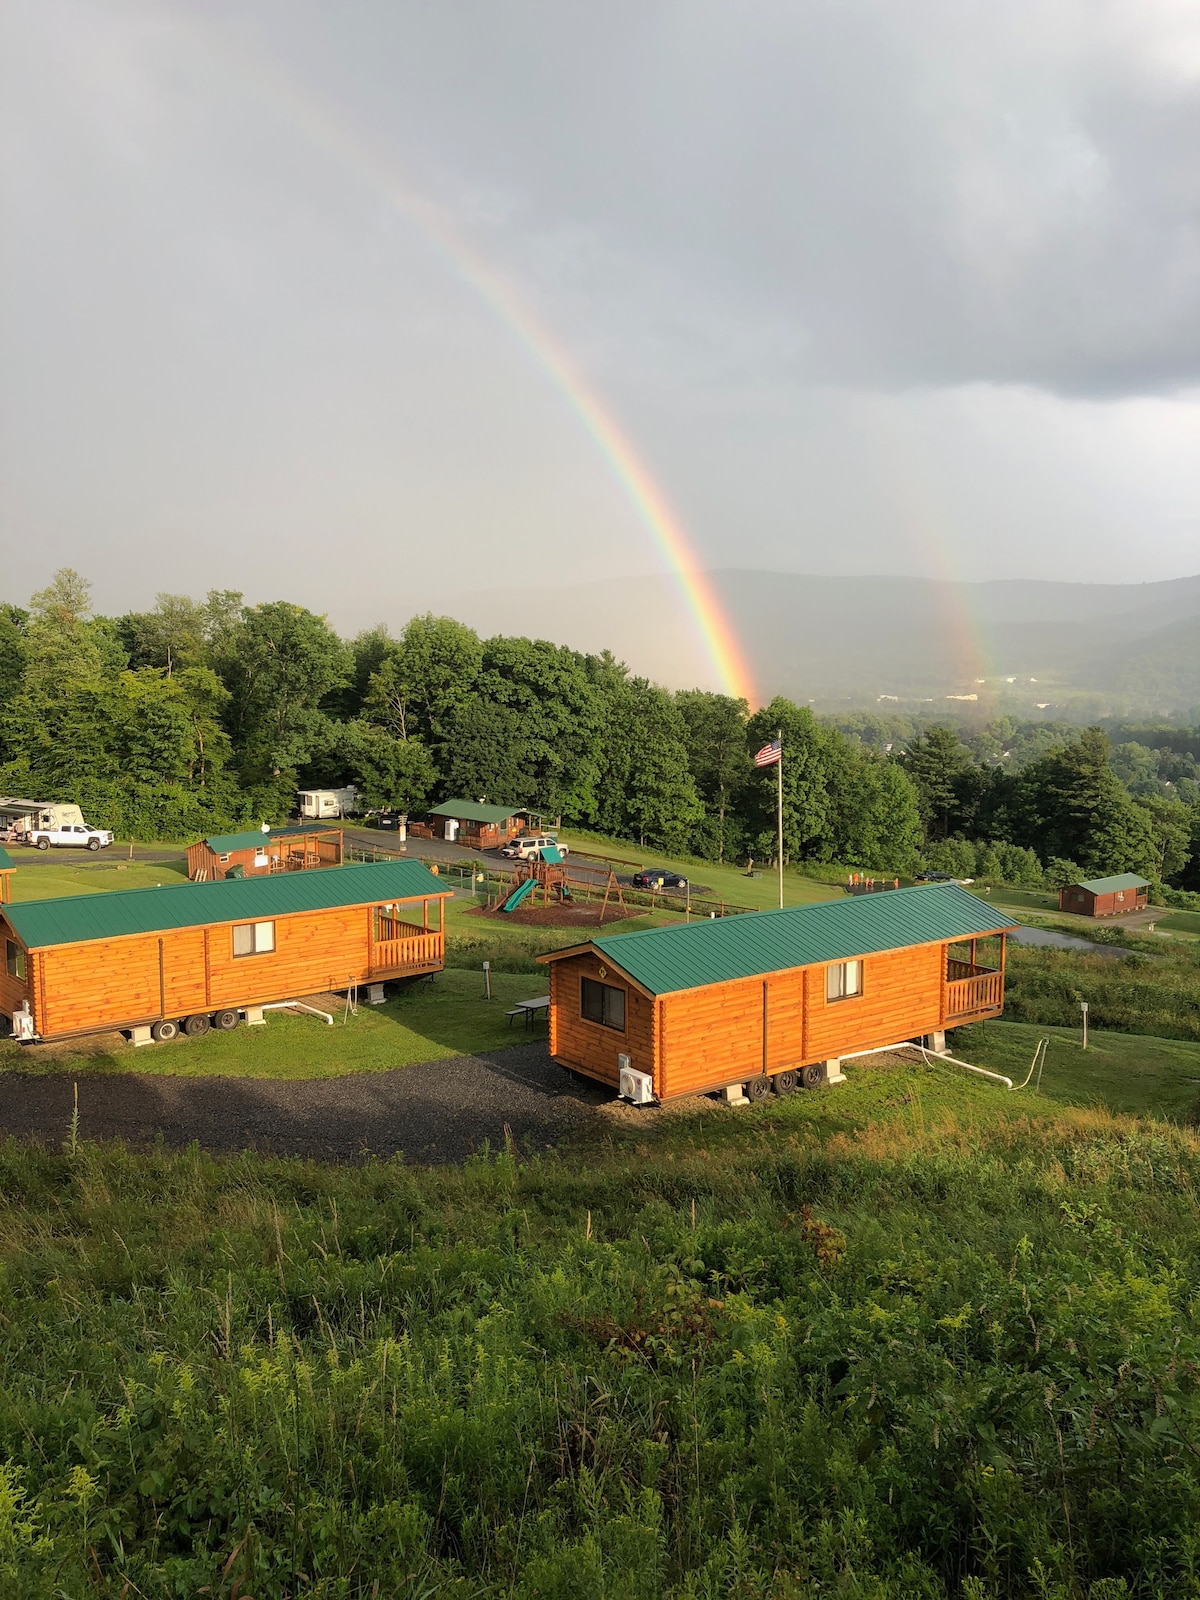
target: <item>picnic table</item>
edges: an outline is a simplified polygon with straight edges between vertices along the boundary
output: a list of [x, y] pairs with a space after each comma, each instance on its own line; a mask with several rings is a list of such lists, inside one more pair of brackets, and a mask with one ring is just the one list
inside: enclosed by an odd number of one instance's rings
[[506, 1013], [510, 1028], [516, 1017], [523, 1016], [526, 1029], [530, 1028], [537, 1015], [542, 1012], [548, 1013], [550, 1002], [550, 996], [546, 995], [516, 1002], [513, 1008]]

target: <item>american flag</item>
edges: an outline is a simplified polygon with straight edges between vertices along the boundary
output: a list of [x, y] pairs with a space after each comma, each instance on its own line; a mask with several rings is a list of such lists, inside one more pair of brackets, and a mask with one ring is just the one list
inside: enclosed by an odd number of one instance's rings
[[781, 739], [775, 739], [761, 748], [754, 757], [756, 767], [764, 767], [781, 762], [782, 748]]

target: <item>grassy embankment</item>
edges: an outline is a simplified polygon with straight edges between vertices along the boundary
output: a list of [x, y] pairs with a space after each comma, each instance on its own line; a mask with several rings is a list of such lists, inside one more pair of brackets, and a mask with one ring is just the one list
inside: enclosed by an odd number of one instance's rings
[[[524, 1163], [507, 1154], [430, 1172], [387, 1163], [341, 1170], [296, 1162], [0, 1148], [0, 1593], [32, 1597], [253, 1596], [683, 1600], [1106, 1600], [1200, 1596], [1200, 1144], [1191, 1132], [1067, 1103], [1091, 1095], [1101, 1052], [1083, 1064], [1057, 1041], [1037, 1099], [917, 1063], [853, 1067], [846, 1087], [735, 1112], [701, 1104], [641, 1119], [605, 1119], [576, 1154]], [[1028, 1060], [1035, 1031], [973, 1029], [973, 1055]], [[1144, 1040], [1102, 1041], [1115, 1060]]]

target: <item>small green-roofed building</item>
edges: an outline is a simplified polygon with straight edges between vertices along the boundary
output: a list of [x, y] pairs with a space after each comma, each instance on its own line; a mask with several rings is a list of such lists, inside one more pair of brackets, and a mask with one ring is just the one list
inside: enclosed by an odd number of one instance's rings
[[297, 871], [343, 864], [345, 851], [342, 827], [325, 822], [300, 821], [265, 829], [261, 828], [209, 836], [189, 846], [187, 857], [189, 878], [196, 882]]
[[105, 1030], [174, 1026], [190, 1019], [194, 1033], [212, 1026], [234, 1026], [242, 1010], [317, 993], [369, 984], [380, 991], [385, 981], [441, 970], [444, 954], [442, 907], [450, 892], [418, 861], [391, 861], [248, 879], [231, 879], [22, 902], [0, 906], [0, 932], [7, 943], [6, 967], [0, 975], [0, 1013], [12, 1027], [18, 1011], [33, 1016], [33, 1032], [22, 1037], [59, 1038]]
[[1095, 917], [1125, 914], [1146, 907], [1149, 902], [1149, 882], [1142, 876], [1129, 872], [1079, 882], [1062, 888], [1059, 892], [1059, 910], [1076, 914]]
[[1017, 926], [1007, 914], [954, 884], [882, 892], [825, 903], [599, 937], [538, 958], [551, 968], [551, 1052], [560, 1063], [617, 1087], [622, 1072], [641, 1074], [642, 1089], [630, 1097], [658, 1098], [744, 1085], [749, 1096], [837, 1077], [828, 1064], [908, 1039], [943, 1041], [946, 1028], [998, 1015], [1002, 1009], [1006, 935]]
[[11, 878], [15, 868], [15, 864], [5, 848], [0, 845], [0, 904], [7, 902], [11, 897]]
[[483, 850], [500, 847], [521, 832], [527, 812], [525, 808], [452, 799], [430, 809], [427, 827], [431, 836], [471, 848]]

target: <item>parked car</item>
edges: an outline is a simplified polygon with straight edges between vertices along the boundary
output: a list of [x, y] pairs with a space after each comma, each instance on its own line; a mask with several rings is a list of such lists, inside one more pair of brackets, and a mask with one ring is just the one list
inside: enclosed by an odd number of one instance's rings
[[406, 819], [406, 814], [391, 810], [381, 810], [373, 813], [369, 813], [367, 818], [368, 824], [384, 830], [398, 831]]
[[500, 853], [502, 857], [513, 859], [533, 859], [539, 857], [543, 849], [554, 848], [564, 857], [568, 854], [568, 847], [552, 835], [519, 835], [501, 848]]
[[53, 846], [86, 848], [93, 851], [109, 846], [114, 842], [114, 836], [110, 831], [79, 824], [68, 824], [56, 829], [32, 829], [26, 837], [26, 842], [34, 845], [41, 850], [47, 850]]
[[915, 873], [914, 882], [950, 882], [954, 881], [952, 874], [940, 871], [927, 871]]
[[652, 868], [639, 871], [633, 875], [632, 884], [635, 888], [653, 890], [672, 889], [683, 890], [688, 887], [688, 879], [684, 876], [666, 869], [658, 869]]

